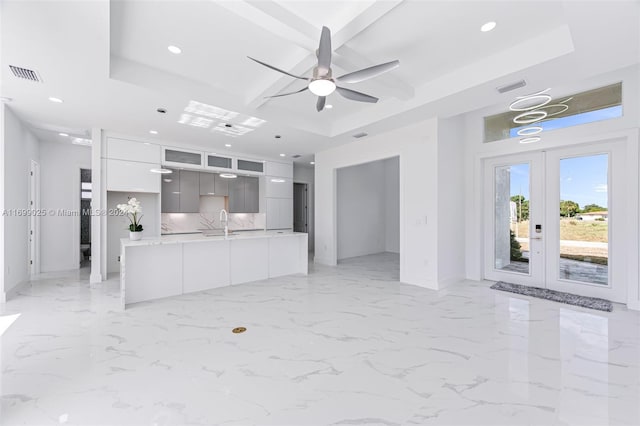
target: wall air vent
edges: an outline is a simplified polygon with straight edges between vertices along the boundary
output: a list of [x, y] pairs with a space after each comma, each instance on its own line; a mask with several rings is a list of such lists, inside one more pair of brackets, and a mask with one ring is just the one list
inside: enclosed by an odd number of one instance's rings
[[500, 93], [505, 93], [522, 87], [526, 86], [526, 82], [525, 80], [521, 80], [504, 86], [498, 87], [497, 90]]
[[15, 77], [36, 82], [43, 82], [39, 75], [37, 71], [24, 68], [11, 65], [9, 67]]
[[368, 133], [364, 132], [360, 132], [353, 135], [354, 138], [360, 138], [364, 137], [368, 135]]

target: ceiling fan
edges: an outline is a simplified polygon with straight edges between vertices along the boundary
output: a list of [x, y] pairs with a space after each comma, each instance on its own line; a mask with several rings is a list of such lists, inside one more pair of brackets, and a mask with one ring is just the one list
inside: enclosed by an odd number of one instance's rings
[[318, 64], [313, 70], [313, 76], [309, 78], [295, 75], [253, 58], [248, 56], [248, 58], [264, 66], [292, 77], [310, 82], [307, 86], [297, 91], [285, 93], [266, 97], [269, 98], [281, 97], [299, 93], [309, 90], [318, 97], [316, 108], [318, 112], [323, 110], [326, 102], [326, 96], [336, 91], [345, 98], [355, 101], [373, 103], [377, 102], [378, 98], [353, 90], [337, 86], [335, 82], [344, 83], [358, 83], [375, 77], [398, 67], [400, 62], [397, 60], [373, 66], [343, 75], [334, 79], [332, 75], [331, 64], [331, 57], [332, 53], [331, 44], [331, 36], [330, 31], [327, 27], [323, 26], [318, 50], [316, 52], [318, 59]]

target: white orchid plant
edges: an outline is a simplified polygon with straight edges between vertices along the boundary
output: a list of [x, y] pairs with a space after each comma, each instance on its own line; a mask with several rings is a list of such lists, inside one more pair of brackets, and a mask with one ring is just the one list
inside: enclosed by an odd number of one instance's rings
[[139, 232], [143, 231], [143, 227], [140, 223], [143, 216], [142, 214], [142, 208], [140, 202], [134, 197], [129, 199], [127, 204], [118, 204], [117, 207], [120, 211], [126, 214], [130, 221], [129, 230], [132, 232]]

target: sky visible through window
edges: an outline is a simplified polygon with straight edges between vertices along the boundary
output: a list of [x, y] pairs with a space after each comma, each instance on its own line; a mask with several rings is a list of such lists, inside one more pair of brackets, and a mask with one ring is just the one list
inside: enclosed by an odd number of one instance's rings
[[[608, 154], [603, 154], [589, 156], [575, 157], [562, 159], [560, 163], [560, 196], [562, 200], [569, 200], [578, 203], [581, 208], [589, 204], [596, 204], [603, 207], [608, 207]], [[528, 163], [511, 165], [510, 172], [510, 179], [511, 195], [523, 195], [528, 201], [529, 193], [530, 168]]]
[[622, 116], [622, 106], [620, 105], [587, 112], [564, 117], [547, 120], [510, 129], [510, 137], [519, 137], [518, 130], [532, 126], [538, 126], [543, 128], [543, 132], [537, 136], [544, 137], [544, 132], [578, 125], [620, 117]]

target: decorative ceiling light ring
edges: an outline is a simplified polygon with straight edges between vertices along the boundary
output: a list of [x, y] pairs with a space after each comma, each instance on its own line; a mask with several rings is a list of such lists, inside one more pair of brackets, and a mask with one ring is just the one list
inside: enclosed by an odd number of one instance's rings
[[532, 136], [540, 133], [544, 130], [543, 127], [537, 126], [528, 126], [530, 127], [523, 128], [517, 131], [518, 136]]
[[520, 140], [520, 144], [526, 144], [533, 143], [537, 142], [541, 140], [541, 137], [537, 136], [532, 136], [534, 137], [530, 137], [524, 138]]
[[550, 88], [548, 88], [538, 92], [516, 97], [516, 99], [521, 99], [544, 94], [550, 90], [552, 89]]
[[[525, 97], [519, 98], [512, 102], [508, 108], [512, 111], [525, 111], [534, 110], [544, 106], [551, 102], [552, 98], [549, 94], [542, 94], [540, 95], [536, 95]], [[534, 99], [543, 99], [540, 103], [531, 106], [523, 107], [516, 108], [516, 105], [529, 101]]]
[[[548, 115], [546, 111], [527, 111], [520, 114], [513, 118], [513, 122], [517, 124], [531, 124], [541, 120], [545, 119]], [[536, 116], [532, 118], [532, 116]], [[531, 118], [524, 118], [529, 117]]]
[[547, 113], [547, 117], [551, 117], [563, 113], [569, 109], [568, 105], [561, 103], [557, 103], [559, 104], [553, 104], [544, 106], [539, 108], [540, 110], [544, 110], [550, 108], [556, 107], [565, 108], [558, 111], [551, 113]]

